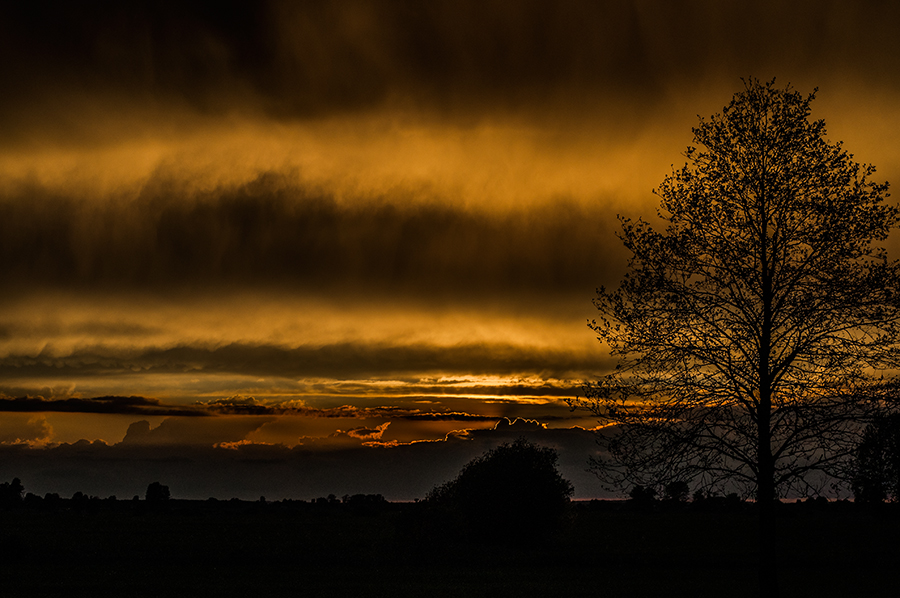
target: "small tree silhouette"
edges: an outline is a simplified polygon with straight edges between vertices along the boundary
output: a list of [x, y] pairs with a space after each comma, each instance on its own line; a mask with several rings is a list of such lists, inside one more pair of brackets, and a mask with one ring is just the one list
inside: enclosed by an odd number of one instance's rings
[[24, 488], [19, 478], [14, 478], [11, 483], [9, 482], [0, 483], [0, 507], [5, 508], [9, 508], [19, 506], [23, 501]]
[[562, 521], [574, 488], [570, 482], [561, 477], [556, 466], [558, 457], [555, 449], [534, 445], [522, 437], [511, 444], [505, 443], [468, 463], [456, 478], [432, 490], [425, 499], [427, 503], [455, 512], [459, 516], [470, 535], [476, 539], [501, 542], [531, 539], [545, 540], [556, 530]]
[[857, 450], [853, 471], [852, 487], [856, 502], [865, 503], [879, 503], [887, 499], [894, 501], [900, 500], [900, 415], [896, 414], [878, 418], [866, 428], [861, 442]]
[[639, 484], [632, 487], [629, 493], [629, 499], [633, 504], [641, 506], [646, 506], [655, 502], [656, 500], [657, 491], [653, 488], [647, 487]]
[[170, 492], [168, 486], [162, 485], [159, 481], [149, 484], [145, 496], [148, 503], [160, 503], [169, 500], [170, 496]]
[[664, 493], [664, 500], [674, 502], [686, 502], [690, 491], [689, 485], [685, 482], [680, 480], [671, 482], [665, 486]]

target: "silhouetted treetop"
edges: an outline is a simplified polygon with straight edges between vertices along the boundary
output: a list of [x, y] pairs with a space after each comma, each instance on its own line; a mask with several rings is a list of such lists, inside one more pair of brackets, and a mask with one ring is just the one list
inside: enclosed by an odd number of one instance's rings
[[0, 483], [0, 507], [7, 508], [19, 506], [23, 501], [24, 488], [19, 478], [15, 478], [10, 482], [6, 482]]
[[153, 503], [159, 503], [170, 499], [170, 492], [168, 486], [164, 485], [157, 481], [148, 485], [145, 496], [147, 501]]
[[505, 443], [468, 463], [456, 478], [432, 490], [426, 498], [426, 502], [458, 512], [471, 533], [478, 537], [501, 541], [533, 538], [544, 539], [557, 527], [562, 519], [574, 489], [571, 483], [563, 478], [557, 470], [557, 452], [552, 448], [537, 446], [522, 437], [511, 444]]

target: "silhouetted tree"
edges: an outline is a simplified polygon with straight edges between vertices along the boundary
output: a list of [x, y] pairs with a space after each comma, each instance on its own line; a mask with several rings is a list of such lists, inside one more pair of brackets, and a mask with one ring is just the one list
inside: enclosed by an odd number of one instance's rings
[[49, 492], [44, 495], [42, 503], [44, 507], [48, 510], [58, 510], [63, 504], [61, 496], [57, 493], [49, 493]]
[[168, 486], [164, 485], [157, 481], [148, 485], [145, 496], [146, 501], [150, 503], [160, 503], [170, 499], [170, 492]]
[[87, 509], [89, 505], [89, 496], [80, 491], [76, 491], [71, 498], [69, 504], [70, 504], [70, 508], [76, 511], [83, 511]]
[[19, 478], [15, 478], [10, 482], [6, 482], [0, 483], [0, 507], [5, 508], [11, 508], [21, 505], [23, 501], [24, 488]]
[[433, 489], [426, 498], [426, 502], [458, 513], [469, 532], [478, 539], [503, 542], [533, 539], [545, 540], [562, 521], [574, 488], [570, 482], [561, 477], [556, 467], [558, 456], [554, 449], [535, 445], [521, 438], [511, 444], [505, 443], [468, 463], [455, 479]]
[[664, 500], [677, 503], [686, 502], [690, 491], [689, 485], [684, 481], [679, 480], [668, 483], [665, 488]]
[[380, 512], [388, 503], [382, 494], [356, 494], [342, 496], [341, 503], [353, 513], [371, 515]]
[[900, 500], [900, 415], [896, 414], [878, 418], [866, 428], [862, 441], [857, 449], [853, 472], [853, 480], [852, 484], [855, 500], [861, 503], [879, 503], [887, 499], [894, 501]]
[[656, 502], [657, 491], [653, 488], [645, 487], [642, 485], [638, 484], [633, 486], [629, 492], [629, 501], [636, 506], [646, 507]]
[[655, 192], [661, 200], [657, 213], [665, 228], [660, 233], [647, 222], [621, 218], [623, 244], [632, 254], [628, 273], [616, 291], [600, 288], [594, 301], [601, 317], [590, 326], [620, 361], [614, 373], [584, 387], [584, 398], [574, 402], [592, 409], [604, 422], [617, 425], [617, 433], [601, 437], [611, 458], [593, 462], [599, 475], [609, 482], [663, 486], [673, 480], [686, 480], [701, 488], [741, 488], [759, 502], [762, 590], [768, 597], [777, 594], [770, 556], [774, 533], [773, 500], [791, 488], [806, 495], [813, 472], [842, 473], [860, 436], [861, 425], [891, 385], [879, 386], [870, 372], [896, 364], [900, 311], [900, 268], [879, 245], [898, 221], [898, 208], [886, 204], [887, 185], [868, 181], [875, 168], [857, 164], [839, 143], [827, 142], [824, 121], [809, 119], [813, 97], [750, 79], [721, 112], [693, 128], [694, 144], [686, 150], [687, 164], [669, 175]]

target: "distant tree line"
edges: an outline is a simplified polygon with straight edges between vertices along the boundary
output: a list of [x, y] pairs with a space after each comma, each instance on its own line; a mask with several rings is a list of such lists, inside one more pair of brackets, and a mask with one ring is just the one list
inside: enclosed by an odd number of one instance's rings
[[[557, 469], [557, 452], [552, 448], [537, 446], [521, 438], [512, 443], [505, 443], [466, 464], [456, 478], [434, 488], [420, 503], [433, 520], [474, 537], [548, 537], [563, 523], [574, 488], [569, 481], [562, 478]], [[852, 486], [855, 502], [867, 504], [900, 501], [900, 415], [889, 415], [876, 420], [866, 428], [851, 465]], [[46, 493], [43, 497], [26, 491], [19, 477], [0, 484], [0, 509], [23, 507], [61, 508], [95, 510], [118, 503], [139, 502], [158, 507], [171, 500], [170, 488], [156, 480], [148, 485], [142, 502], [137, 494], [129, 501], [119, 501], [115, 495], [103, 498], [76, 491], [70, 499], [64, 499], [57, 493]], [[734, 506], [744, 502], [735, 492], [721, 496], [697, 489], [692, 495], [687, 481], [675, 480], [660, 488], [641, 485], [633, 485], [628, 493], [628, 503], [637, 506], [659, 505]], [[254, 502], [260, 504], [305, 505], [321, 509], [338, 508], [359, 513], [376, 513], [390, 503], [380, 494], [356, 494], [339, 497], [331, 494], [308, 501], [287, 499], [270, 503], [263, 497]], [[207, 503], [224, 502], [211, 497]], [[821, 496], [807, 499], [825, 501]], [[237, 499], [226, 502], [247, 503]]]
[[[95, 511], [126, 508], [130, 505], [138, 505], [141, 510], [164, 508], [169, 503], [196, 503], [201, 501], [174, 501], [168, 486], [157, 481], [149, 484], [144, 495], [144, 501], [138, 494], [129, 500], [119, 500], [115, 494], [104, 498], [77, 491], [69, 498], [64, 498], [57, 493], [47, 493], [42, 496], [26, 491], [20, 479], [15, 477], [11, 482], [0, 483], [0, 509], [33, 508], [45, 510], [68, 510]], [[334, 493], [324, 497], [319, 497], [308, 501], [295, 499], [284, 499], [280, 501], [267, 501], [263, 495], [258, 500], [250, 501], [234, 498], [223, 500], [212, 497], [202, 502], [208, 506], [219, 505], [234, 505], [259, 507], [263, 506], [292, 508], [335, 509], [357, 513], [375, 513], [390, 504], [382, 494], [348, 494], [338, 498]]]
[[[855, 450], [848, 476], [851, 480], [851, 486], [855, 502], [863, 504], [873, 504], [886, 502], [900, 502], [900, 414], [892, 414], [876, 418], [874, 422], [865, 427], [861, 441]], [[683, 481], [675, 481], [665, 485], [661, 494], [658, 489], [648, 486], [634, 485], [629, 492], [629, 500], [632, 504], [643, 505], [654, 503], [686, 503], [690, 485]], [[710, 500], [721, 502], [723, 497], [718, 497], [713, 493], [705, 493], [699, 490], [692, 495], [692, 502], [697, 503]], [[727, 502], [734, 503], [741, 502], [740, 497], [734, 492], [724, 497]], [[811, 500], [828, 501], [823, 496], [807, 497]]]

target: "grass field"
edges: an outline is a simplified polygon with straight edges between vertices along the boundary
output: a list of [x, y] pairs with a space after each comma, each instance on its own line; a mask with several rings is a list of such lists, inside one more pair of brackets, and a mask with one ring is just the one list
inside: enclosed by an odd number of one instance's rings
[[[692, 508], [635, 510], [621, 503], [576, 503], [571, 524], [553, 542], [472, 544], [464, 540], [410, 533], [416, 505], [387, 505], [365, 512], [334, 505], [169, 501], [164, 510], [152, 510], [139, 503], [121, 501], [95, 509], [19, 509], [0, 511], [0, 584], [2, 596], [382, 596], [386, 597], [611, 596], [755, 596], [755, 520], [751, 504], [728, 510], [702, 511]], [[900, 579], [895, 572], [900, 559], [900, 512], [892, 506], [868, 511], [849, 503], [823, 505], [784, 505], [779, 514], [781, 583], [785, 597], [857, 596], [900, 597]], [[497, 521], [498, 538], [505, 526], [516, 523]]]

